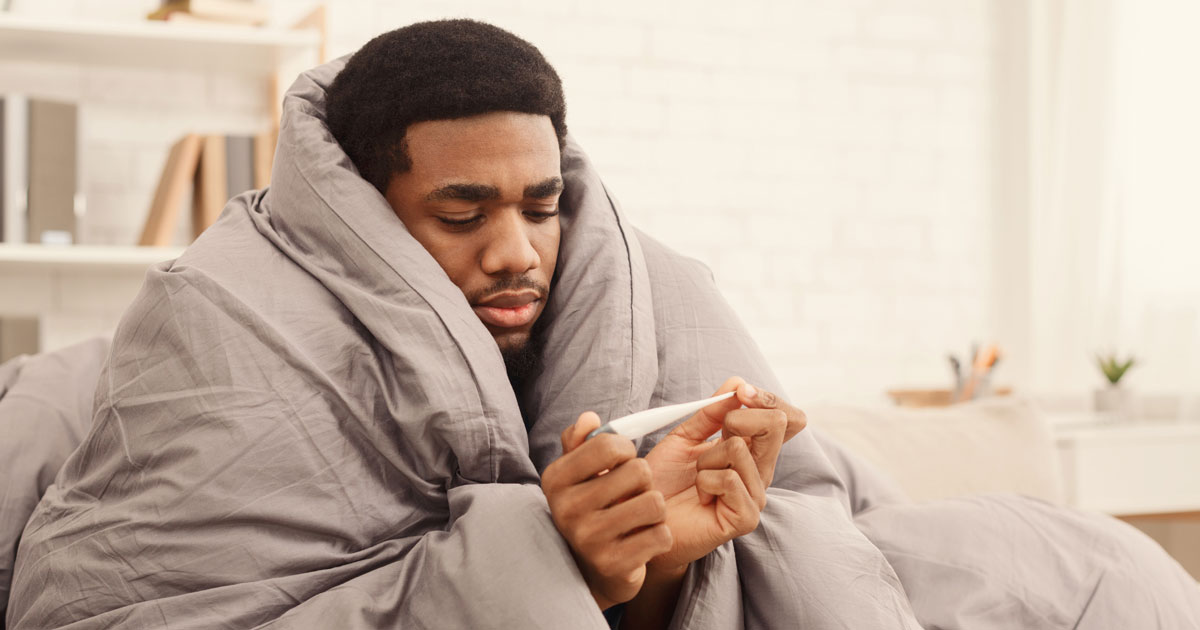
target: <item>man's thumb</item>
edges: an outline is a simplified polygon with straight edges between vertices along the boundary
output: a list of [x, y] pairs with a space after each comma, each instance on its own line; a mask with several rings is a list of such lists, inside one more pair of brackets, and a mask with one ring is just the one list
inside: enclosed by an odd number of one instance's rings
[[601, 425], [600, 417], [595, 412], [589, 411], [581, 414], [575, 423], [565, 429], [561, 435], [563, 450], [563, 455], [579, 447], [586, 440], [586, 436]]

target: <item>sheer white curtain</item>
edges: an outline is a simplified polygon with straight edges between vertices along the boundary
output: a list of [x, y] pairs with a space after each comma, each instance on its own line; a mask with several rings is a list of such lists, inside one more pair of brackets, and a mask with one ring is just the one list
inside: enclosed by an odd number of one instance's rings
[[1082, 388], [1094, 376], [1088, 369], [1088, 359], [1111, 334], [1113, 282], [1121, 254], [1115, 225], [1119, 220], [1115, 182], [1116, 148], [1113, 72], [1113, 0], [1035, 0], [1032, 21], [1030, 156], [1031, 213], [1030, 218], [1030, 384], [1037, 389], [1056, 392]]
[[1200, 4], [1192, 0], [1035, 0], [1030, 6], [1029, 227], [1029, 286], [1028, 385], [1038, 392], [1084, 392], [1102, 382], [1092, 360], [1097, 352], [1114, 350], [1136, 354], [1142, 364], [1130, 374], [1130, 383], [1142, 391], [1172, 393], [1200, 391], [1200, 113], [1200, 37], [1193, 31], [1200, 22]]
[[1200, 77], [1200, 3], [1193, 0], [1120, 0], [1117, 7], [1117, 62], [1114, 73], [1117, 81], [1117, 132], [1121, 148], [1119, 165], [1120, 205], [1125, 227], [1121, 235], [1123, 300], [1119, 304], [1121, 332], [1133, 351], [1145, 356], [1145, 364], [1133, 376], [1139, 389], [1200, 392]]

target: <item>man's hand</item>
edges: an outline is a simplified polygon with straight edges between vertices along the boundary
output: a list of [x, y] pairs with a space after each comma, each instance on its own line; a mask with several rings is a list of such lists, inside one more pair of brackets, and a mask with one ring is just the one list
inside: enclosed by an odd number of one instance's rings
[[[715, 393], [720, 394], [736, 390], [737, 396], [712, 405], [694, 415], [666, 436], [646, 457], [653, 470], [654, 488], [662, 493], [667, 502], [667, 521], [675, 540], [671, 550], [654, 558], [650, 563], [651, 570], [664, 574], [678, 575], [691, 562], [702, 557], [720, 545], [757, 527], [759, 514], [766, 502], [765, 490], [771, 483], [782, 444], [804, 428], [806, 419], [803, 413], [769, 392], [752, 387], [739, 378], [731, 378]], [[719, 430], [723, 438], [715, 442], [707, 440]]]
[[556, 526], [567, 541], [598, 605], [603, 609], [632, 599], [641, 589], [649, 558], [668, 552], [673, 546], [673, 535], [665, 523], [666, 507], [662, 493], [653, 489], [651, 469], [646, 460], [638, 458], [632, 440], [607, 433], [585, 442], [587, 434], [601, 425], [596, 413], [586, 412], [562, 433], [563, 455], [548, 466], [542, 476], [542, 485]]

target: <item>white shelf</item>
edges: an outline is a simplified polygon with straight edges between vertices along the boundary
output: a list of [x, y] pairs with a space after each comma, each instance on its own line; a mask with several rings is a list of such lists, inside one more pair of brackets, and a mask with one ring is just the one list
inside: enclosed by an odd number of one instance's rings
[[1075, 507], [1118, 515], [1168, 514], [1186, 512], [1200, 512], [1200, 423], [1179, 421], [1130, 421], [1059, 424], [1053, 427], [1068, 500]]
[[151, 21], [121, 22], [54, 20], [14, 15], [0, 15], [0, 60], [118, 66], [165, 69], [214, 70], [252, 74], [272, 74], [280, 67], [298, 60], [310, 64], [320, 44], [320, 34], [316, 29], [288, 30], [242, 26], [172, 23]]
[[49, 271], [64, 271], [95, 270], [140, 272], [159, 262], [179, 257], [185, 249], [181, 247], [98, 246], [94, 245], [50, 246], [27, 244], [0, 244], [0, 272], [18, 271], [25, 272], [38, 270]]
[[[1153, 439], [1176, 438], [1200, 439], [1200, 423], [1176, 421], [1129, 421], [1098, 425], [1084, 425], [1054, 428], [1055, 437], [1059, 441], [1113, 441], [1137, 439]], [[1200, 459], [1200, 451], [1196, 455]]]

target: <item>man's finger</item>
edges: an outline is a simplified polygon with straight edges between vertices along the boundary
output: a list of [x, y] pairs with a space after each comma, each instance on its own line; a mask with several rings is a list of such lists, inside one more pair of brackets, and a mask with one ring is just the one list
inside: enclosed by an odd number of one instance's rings
[[807, 419], [805, 413], [801, 410], [788, 403], [776, 394], [761, 388], [756, 388], [748, 384], [738, 389], [737, 397], [740, 403], [751, 409], [777, 409], [784, 412], [787, 418], [787, 425], [784, 435], [784, 442], [789, 440], [806, 427]]
[[604, 510], [599, 517], [599, 522], [603, 523], [604, 527], [619, 535], [625, 535], [645, 527], [655, 525], [664, 521], [666, 517], [666, 503], [661, 492], [651, 490], [639, 494], [625, 501], [616, 504]]
[[722, 434], [725, 438], [738, 437], [746, 439], [750, 447], [751, 456], [756, 463], [762, 483], [766, 486], [770, 485], [784, 439], [787, 423], [786, 413], [778, 409], [740, 409], [729, 412], [726, 416]]
[[[739, 437], [733, 437], [724, 440], [719, 444], [702, 454], [697, 460], [697, 471], [731, 469], [741, 480], [742, 485], [748, 492], [754, 503], [760, 507], [765, 505], [766, 500], [765, 489], [755, 461], [745, 440]], [[706, 504], [711, 501], [711, 493], [697, 484], [698, 495], [701, 503]]]
[[751, 497], [740, 476], [733, 470], [703, 470], [698, 472], [696, 480], [697, 489], [716, 497], [728, 510], [721, 510], [719, 505], [717, 514], [723, 528], [723, 533], [729, 539], [746, 534], [754, 530], [758, 525], [761, 509]]
[[630, 439], [613, 434], [602, 434], [591, 440], [588, 440], [570, 452], [554, 461], [543, 474], [543, 487], [550, 491], [575, 485], [589, 479], [606, 470], [610, 470], [627, 461], [636, 457], [636, 448]]
[[653, 476], [649, 463], [643, 458], [632, 458], [611, 469], [609, 473], [589, 480], [578, 486], [579, 491], [592, 493], [592, 503], [599, 509], [606, 508], [623, 500], [651, 489], [653, 482]]
[[[742, 403], [736, 395], [727, 399], [712, 404], [699, 411], [674, 429], [671, 433], [682, 437], [694, 443], [700, 443], [706, 440], [722, 428], [725, 415], [730, 411], [741, 407]], [[735, 390], [745, 383], [744, 379], [737, 377], [731, 377], [715, 392], [714, 396], [724, 394]]]
[[674, 538], [668, 526], [664, 523], [660, 523], [635, 532], [623, 538], [611, 547], [611, 558], [610, 562], [616, 572], [632, 571], [639, 567], [643, 566], [654, 557], [669, 552], [674, 544]]

